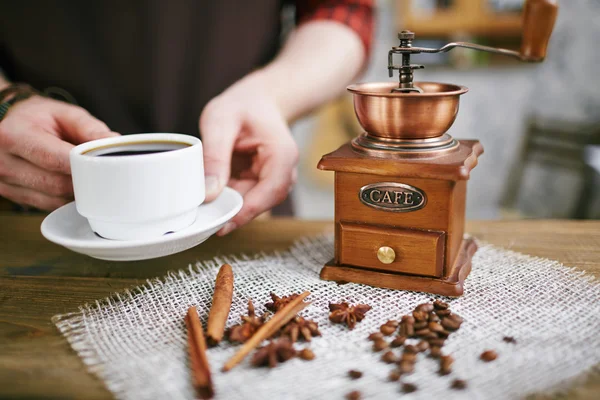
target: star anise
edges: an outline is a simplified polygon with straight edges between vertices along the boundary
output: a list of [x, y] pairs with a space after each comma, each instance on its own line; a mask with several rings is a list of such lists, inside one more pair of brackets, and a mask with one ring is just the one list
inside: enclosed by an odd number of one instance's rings
[[282, 336], [287, 336], [293, 343], [298, 341], [299, 336], [306, 341], [310, 342], [313, 336], [320, 336], [321, 334], [318, 328], [318, 324], [316, 322], [304, 318], [299, 316], [296, 316], [282, 328], [281, 333]]
[[242, 323], [231, 327], [228, 331], [228, 338], [230, 342], [237, 342], [244, 343], [264, 324], [270, 313], [266, 313], [259, 317], [256, 316], [252, 300], [249, 300], [248, 305], [248, 316], [241, 316]]
[[278, 363], [286, 361], [296, 356], [296, 352], [291, 341], [287, 338], [281, 338], [276, 341], [271, 341], [266, 345], [258, 349], [254, 354], [251, 361], [251, 364], [256, 367], [265, 366], [272, 368], [276, 367]]
[[330, 313], [329, 320], [335, 323], [345, 323], [349, 329], [353, 329], [357, 323], [364, 319], [366, 312], [370, 310], [371, 306], [364, 304], [360, 304], [355, 306], [351, 306], [346, 302], [342, 302], [344, 303], [336, 304], [330, 303], [329, 305]]
[[290, 302], [299, 296], [298, 294], [292, 294], [288, 296], [279, 297], [274, 293], [270, 293], [270, 296], [273, 302], [266, 303], [265, 306], [269, 311], [276, 312], [278, 311]]

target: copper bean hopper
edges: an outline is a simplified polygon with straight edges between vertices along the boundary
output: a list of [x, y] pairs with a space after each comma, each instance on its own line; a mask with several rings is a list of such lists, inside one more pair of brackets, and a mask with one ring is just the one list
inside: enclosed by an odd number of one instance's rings
[[[411, 55], [445, 52], [458, 47], [507, 55], [529, 62], [542, 62], [557, 14], [557, 5], [549, 0], [527, 0], [524, 6], [522, 44], [520, 52], [461, 42], [450, 43], [438, 49], [413, 47], [414, 32], [403, 31], [398, 34], [400, 44], [389, 51], [388, 66], [390, 78], [396, 69], [399, 73], [399, 82], [356, 83], [347, 88], [353, 94], [355, 114], [365, 132], [332, 153], [322, 156], [318, 169], [335, 171], [335, 257], [321, 270], [321, 279], [343, 282], [354, 282], [380, 287], [428, 292], [448, 296], [460, 296], [463, 292], [463, 284], [471, 269], [471, 260], [477, 248], [473, 240], [464, 238], [466, 187], [470, 175], [484, 149], [478, 140], [456, 140], [447, 133], [457, 116], [460, 96], [469, 91], [465, 86], [433, 82], [413, 82], [413, 71], [424, 67], [411, 63]], [[394, 64], [394, 55], [401, 55], [401, 64]]]

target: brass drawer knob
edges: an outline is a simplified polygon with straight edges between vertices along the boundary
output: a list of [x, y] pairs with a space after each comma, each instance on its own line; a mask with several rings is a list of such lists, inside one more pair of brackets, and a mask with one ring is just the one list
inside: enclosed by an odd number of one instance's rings
[[377, 259], [384, 264], [391, 264], [395, 259], [396, 255], [394, 250], [390, 247], [386, 246], [383, 246], [378, 249], [377, 254]]

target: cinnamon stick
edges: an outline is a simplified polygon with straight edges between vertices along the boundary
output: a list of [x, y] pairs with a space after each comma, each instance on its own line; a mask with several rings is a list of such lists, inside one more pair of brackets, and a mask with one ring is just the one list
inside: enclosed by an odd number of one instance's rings
[[222, 369], [223, 372], [229, 371], [242, 361], [245, 357], [263, 341], [271, 336], [286, 323], [289, 321], [300, 311], [311, 303], [304, 303], [303, 300], [311, 293], [307, 292], [304, 292], [285, 306], [279, 311], [275, 313], [271, 319], [261, 326], [251, 338], [241, 347], [239, 351], [226, 362]]
[[216, 278], [213, 300], [208, 319], [206, 332], [209, 345], [213, 346], [219, 343], [222, 339], [224, 335], [226, 322], [230, 311], [232, 300], [234, 278], [232, 268], [228, 263], [221, 266]]
[[197, 394], [202, 399], [209, 399], [213, 397], [214, 393], [209, 364], [206, 355], [206, 344], [202, 327], [198, 315], [196, 307], [194, 306], [189, 308], [185, 320], [188, 331], [188, 338], [189, 354], [193, 380], [193, 384]]

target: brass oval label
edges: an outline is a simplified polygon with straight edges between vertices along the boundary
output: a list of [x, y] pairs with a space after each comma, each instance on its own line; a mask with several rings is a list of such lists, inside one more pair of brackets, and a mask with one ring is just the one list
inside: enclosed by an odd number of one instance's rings
[[360, 190], [359, 196], [362, 203], [369, 206], [380, 210], [396, 212], [409, 212], [418, 210], [422, 208], [426, 205], [427, 199], [425, 192], [413, 186], [405, 184], [393, 182], [379, 182], [364, 186]]

